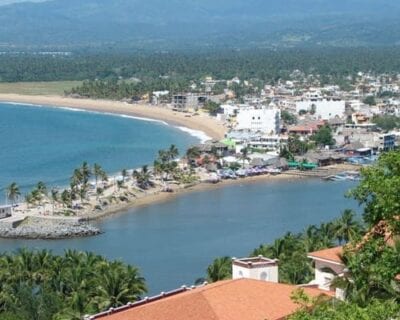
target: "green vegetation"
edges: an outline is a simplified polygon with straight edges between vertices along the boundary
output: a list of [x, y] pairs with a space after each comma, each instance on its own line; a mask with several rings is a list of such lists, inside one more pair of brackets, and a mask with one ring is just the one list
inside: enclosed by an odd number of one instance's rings
[[366, 97], [363, 101], [366, 105], [367, 104], [371, 106], [376, 105], [376, 101], [374, 96], [370, 96]]
[[322, 146], [330, 146], [335, 145], [335, 140], [333, 139], [332, 132], [331, 128], [328, 126], [326, 125], [322, 127], [311, 137], [311, 140], [315, 142], [317, 145]]
[[[323, 223], [319, 226], [312, 225], [306, 228], [303, 232], [295, 234], [289, 232], [282, 237], [277, 239], [271, 244], [262, 244], [251, 252], [249, 256], [255, 256], [262, 255], [269, 258], [279, 260], [279, 278], [282, 283], [299, 284], [307, 283], [313, 279], [313, 271], [310, 259], [307, 258], [307, 253], [325, 248], [332, 247], [355, 238], [359, 238], [363, 230], [360, 222], [355, 219], [355, 214], [350, 210], [345, 210], [339, 218], [327, 223]], [[231, 260], [226, 257], [222, 258], [218, 258], [208, 267], [207, 271], [206, 280], [211, 282], [225, 279], [231, 277]]]
[[123, 305], [130, 301], [138, 300], [140, 296], [146, 292], [145, 280], [140, 276], [138, 269], [118, 261], [108, 261], [104, 258], [95, 254], [68, 250], [61, 256], [57, 256], [48, 251], [30, 251], [23, 249], [13, 254], [1, 254], [0, 259], [0, 281], [1, 285], [0, 306], [0, 318], [14, 320], [80, 320], [84, 314], [92, 314], [109, 308]]
[[65, 91], [70, 91], [74, 87], [81, 85], [82, 81], [51, 81], [47, 82], [9, 82], [11, 83], [0, 82], [0, 94], [7, 93], [19, 94], [24, 95], [63, 95]]
[[385, 115], [379, 116], [375, 115], [372, 119], [372, 122], [376, 124], [377, 126], [378, 127], [385, 131], [389, 131], [394, 129], [396, 128], [400, 128], [400, 117], [395, 116], [391, 115]]
[[288, 125], [292, 125], [297, 123], [297, 117], [293, 114], [285, 110], [284, 109], [281, 113], [281, 119]]

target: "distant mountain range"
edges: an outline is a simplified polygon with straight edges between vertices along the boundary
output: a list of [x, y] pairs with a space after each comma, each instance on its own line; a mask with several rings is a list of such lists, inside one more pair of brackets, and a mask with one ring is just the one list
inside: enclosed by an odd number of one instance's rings
[[0, 7], [0, 48], [20, 47], [75, 48], [79, 47], [140, 48], [153, 48], [166, 49], [170, 48], [223, 47], [256, 47], [333, 46], [400, 45], [400, 0], [158, 0], [54, 0], [40, 3], [16, 3]]

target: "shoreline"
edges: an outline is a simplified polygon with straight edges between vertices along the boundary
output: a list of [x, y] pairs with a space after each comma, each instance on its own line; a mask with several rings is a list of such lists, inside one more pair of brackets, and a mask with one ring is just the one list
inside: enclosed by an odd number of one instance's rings
[[105, 114], [115, 115], [136, 117], [143, 120], [154, 120], [166, 123], [180, 128], [181, 127], [202, 132], [212, 139], [220, 140], [224, 138], [226, 131], [224, 125], [215, 119], [203, 113], [196, 116], [192, 116], [188, 113], [178, 112], [172, 110], [165, 107], [154, 106], [150, 104], [130, 104], [118, 101], [107, 100], [81, 99], [59, 96], [36, 96], [13, 94], [0, 94], [0, 102], [7, 103], [17, 103], [29, 105], [43, 106], [55, 108], [72, 109], [90, 112], [97, 112]]

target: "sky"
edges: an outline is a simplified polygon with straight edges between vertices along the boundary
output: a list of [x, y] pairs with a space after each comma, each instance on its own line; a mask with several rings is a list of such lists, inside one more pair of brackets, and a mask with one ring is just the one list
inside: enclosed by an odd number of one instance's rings
[[25, 2], [43, 2], [47, 0], [0, 0], [0, 6], [3, 5], [12, 4], [10, 3]]

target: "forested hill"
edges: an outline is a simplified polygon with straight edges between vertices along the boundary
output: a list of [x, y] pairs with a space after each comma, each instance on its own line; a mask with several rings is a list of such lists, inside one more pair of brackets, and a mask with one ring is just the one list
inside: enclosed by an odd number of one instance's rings
[[5, 48], [12, 46], [37, 46], [58, 47], [97, 46], [147, 48], [165, 48], [206, 46], [213, 47], [217, 46], [246, 47], [302, 46], [306, 45], [329, 46], [391, 45], [400, 44], [400, 1], [396, 0], [190, 0], [54, 0], [38, 3], [18, 3], [0, 7], [0, 43]]

